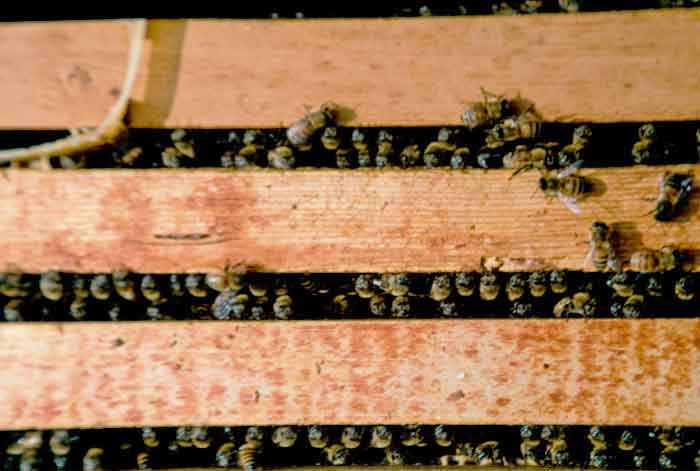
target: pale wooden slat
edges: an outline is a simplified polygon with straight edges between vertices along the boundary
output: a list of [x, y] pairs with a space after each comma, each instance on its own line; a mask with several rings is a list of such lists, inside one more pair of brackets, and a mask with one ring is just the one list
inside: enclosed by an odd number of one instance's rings
[[46, 324], [3, 325], [0, 329], [1, 358], [0, 383], [0, 425], [1, 429], [127, 426], [224, 425], [416, 423], [483, 424], [554, 423], [565, 424], [700, 425], [700, 380], [695, 373], [700, 365], [700, 320], [591, 320], [587, 321], [541, 320], [250, 322], [194, 322]]
[[699, 166], [685, 165], [669, 167], [637, 167], [584, 170], [601, 194], [582, 201], [582, 215], [571, 214], [557, 198], [546, 199], [537, 187], [538, 171], [509, 180], [510, 170], [360, 171], [311, 170], [234, 172], [222, 170], [7, 171], [0, 187], [0, 269], [39, 272], [49, 269], [83, 272], [108, 272], [121, 267], [140, 272], [162, 273], [219, 270], [228, 264], [273, 272], [374, 272], [397, 271], [421, 272], [479, 270], [483, 257], [501, 257], [504, 271], [555, 268], [582, 270], [588, 248], [589, 228], [593, 220], [604, 220], [618, 232], [618, 252], [623, 259], [642, 247], [657, 249], [666, 244], [675, 244], [692, 254], [691, 268], [700, 269], [700, 220], [697, 191], [691, 195], [687, 210], [672, 223], [657, 223], [650, 214], [658, 190], [657, 179], [665, 170], [700, 173]]
[[[601, 121], [700, 120], [700, 60], [699, 10], [659, 10], [564, 15], [537, 15], [512, 18], [492, 17], [327, 20], [151, 21], [149, 26], [150, 52], [145, 55], [130, 120], [136, 127], [275, 127], [288, 124], [302, 116], [306, 108], [332, 99], [352, 109], [356, 116], [348, 125], [428, 125], [457, 124], [465, 104], [480, 97], [480, 87], [503, 93], [521, 93], [535, 102], [547, 121]], [[0, 116], [0, 128], [15, 127], [39, 128], [96, 125], [104, 116], [110, 90], [121, 81], [128, 44], [124, 25], [107, 22], [67, 23], [0, 25], [0, 76], [5, 84], [0, 91], [3, 104], [14, 112]], [[77, 69], [87, 71], [74, 80], [70, 74]]]

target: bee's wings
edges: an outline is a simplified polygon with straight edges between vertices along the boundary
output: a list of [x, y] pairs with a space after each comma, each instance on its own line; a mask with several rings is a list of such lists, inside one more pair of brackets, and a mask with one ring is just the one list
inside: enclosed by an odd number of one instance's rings
[[561, 202], [565, 204], [568, 209], [573, 213], [578, 215], [582, 212], [575, 197], [567, 196], [559, 192], [557, 195]]
[[680, 189], [681, 187], [680, 194], [680, 199], [682, 199], [692, 192], [693, 179], [693, 175], [689, 175], [681, 182]]
[[575, 173], [581, 168], [583, 164], [583, 160], [578, 160], [560, 172], [557, 176], [557, 178], [564, 178], [569, 176]]

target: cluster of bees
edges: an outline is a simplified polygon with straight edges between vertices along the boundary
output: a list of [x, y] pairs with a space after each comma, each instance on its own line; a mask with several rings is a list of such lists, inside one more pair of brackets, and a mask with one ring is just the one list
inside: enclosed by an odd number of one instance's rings
[[683, 253], [668, 246], [656, 251], [645, 249], [633, 254], [624, 270], [609, 271], [613, 264], [612, 230], [597, 221], [593, 226], [588, 260], [602, 272], [589, 273], [564, 271], [501, 272], [494, 268], [476, 272], [421, 274], [395, 273], [373, 274], [288, 274], [242, 273], [226, 270], [219, 273], [200, 274], [142, 275], [122, 271], [106, 274], [87, 275], [46, 272], [38, 276], [13, 273], [0, 273], [0, 301], [4, 321], [165, 320], [189, 319], [198, 320], [260, 320], [321, 319], [442, 317], [447, 318], [481, 316], [524, 318], [535, 317], [617, 317], [634, 318], [658, 311], [672, 317], [696, 316], [692, 307], [697, 291], [697, 276], [682, 271]]
[[216, 428], [183, 426], [169, 429], [146, 427], [140, 429], [31, 431], [7, 433], [4, 442], [4, 471], [29, 471], [41, 469], [97, 471], [108, 469], [147, 469], [197, 467], [241, 468], [250, 471], [264, 467], [269, 468], [311, 465], [414, 465], [547, 466], [586, 466], [592, 468], [688, 470], [700, 468], [700, 454], [697, 448], [697, 430], [672, 427], [641, 428], [540, 426], [502, 427], [467, 427], [410, 425], [400, 426], [310, 426], [245, 427], [222, 427]]

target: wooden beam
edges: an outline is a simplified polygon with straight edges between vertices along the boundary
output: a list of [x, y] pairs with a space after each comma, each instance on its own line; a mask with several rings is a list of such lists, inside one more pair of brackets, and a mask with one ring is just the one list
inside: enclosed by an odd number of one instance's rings
[[[149, 25], [150, 51], [144, 59], [131, 113], [131, 123], [137, 127], [279, 127], [298, 119], [307, 107], [333, 100], [352, 109], [356, 116], [345, 124], [414, 126], [456, 124], [466, 104], [480, 97], [480, 87], [497, 93], [522, 94], [535, 102], [548, 121], [599, 121], [700, 120], [700, 87], [696, 79], [700, 74], [700, 11], [690, 9], [521, 16], [512, 18], [496, 17], [325, 20], [232, 20], [151, 21]], [[60, 128], [95, 125], [103, 118], [123, 74], [128, 46], [126, 26], [118, 22], [64, 22], [0, 25], [0, 77], [4, 77], [0, 97], [4, 106], [14, 112], [0, 115], [0, 128]]]
[[573, 214], [556, 198], [546, 198], [537, 187], [538, 171], [510, 179], [510, 170], [426, 171], [385, 170], [361, 171], [312, 170], [235, 172], [223, 170], [172, 170], [6, 171], [0, 190], [0, 269], [31, 273], [54, 269], [77, 272], [107, 272], [120, 268], [152, 273], [216, 271], [230, 264], [270, 272], [375, 272], [398, 271], [420, 272], [480, 270], [482, 257], [500, 257], [505, 271], [561, 268], [583, 270], [591, 222], [599, 219], [611, 225], [618, 233], [618, 251], [622, 259], [643, 247], [655, 249], [673, 243], [691, 254], [690, 268], [700, 270], [700, 220], [697, 191], [692, 194], [687, 209], [672, 223], [657, 223], [650, 214], [658, 191], [657, 179], [665, 170], [700, 174], [700, 166], [681, 165], [669, 167], [635, 167], [585, 170], [600, 194], [583, 199], [581, 216]]
[[700, 320], [598, 320], [580, 321], [554, 320], [209, 322], [4, 324], [0, 329], [0, 385], [0, 425], [1, 429], [163, 426], [187, 424], [222, 425], [425, 423], [472, 424], [512, 424], [531, 423], [637, 425], [700, 425], [700, 380], [695, 373], [700, 365]]

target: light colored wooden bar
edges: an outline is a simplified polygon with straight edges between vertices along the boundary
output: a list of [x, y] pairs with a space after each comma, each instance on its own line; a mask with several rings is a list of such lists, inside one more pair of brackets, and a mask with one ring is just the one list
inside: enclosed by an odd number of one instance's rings
[[[493, 92], [524, 95], [535, 102], [547, 121], [599, 121], [700, 120], [700, 60], [700, 13], [696, 9], [678, 10], [493, 17], [325, 20], [149, 21], [149, 50], [144, 58], [130, 118], [135, 127], [279, 127], [295, 121], [310, 107], [332, 100], [352, 109], [355, 115], [344, 124], [413, 126], [457, 124], [466, 104], [479, 98], [481, 86]], [[4, 80], [0, 95], [4, 107], [14, 111], [0, 116], [0, 128], [61, 128], [95, 125], [101, 121], [122, 78], [128, 45], [126, 24], [118, 22], [60, 22], [0, 25], [0, 76]]]
[[[443, 471], [447, 468], [435, 465], [390, 465], [371, 466], [371, 471]], [[280, 468], [275, 468], [276, 471], [356, 471], [358, 466], [328, 466], [321, 465], [317, 466], [311, 466]], [[478, 469], [482, 471], [514, 471], [514, 466], [480, 466]], [[517, 466], [516, 471], [548, 471], [552, 469], [551, 467], [539, 467]], [[455, 471], [474, 471], [474, 465], [467, 465], [463, 466], [449, 466], [448, 470]], [[181, 469], [169, 469], [166, 471], [212, 471], [213, 468], [183, 468]], [[597, 468], [567, 468], [557, 467], [556, 469], [560, 471], [589, 471]]]
[[227, 265], [271, 272], [375, 272], [398, 271], [423, 272], [480, 270], [483, 257], [499, 257], [504, 271], [562, 268], [581, 271], [587, 252], [591, 221], [604, 220], [618, 232], [617, 250], [623, 260], [642, 247], [655, 249], [673, 243], [691, 255], [690, 269], [700, 269], [700, 220], [697, 191], [692, 194], [685, 212], [671, 223], [657, 223], [650, 214], [658, 191], [658, 178], [665, 170], [700, 174], [700, 166], [685, 165], [669, 167], [636, 167], [584, 170], [599, 194], [582, 201], [582, 215], [573, 214], [556, 198], [546, 198], [538, 188], [538, 171], [510, 179], [510, 170], [426, 171], [270, 171], [236, 172], [221, 170], [178, 170], [6, 171], [0, 187], [0, 269], [32, 273], [53, 269], [80, 272], [107, 272], [122, 268], [139, 272], [162, 273], [222, 270]]
[[4, 325], [0, 329], [0, 385], [0, 425], [1, 429], [133, 426], [224, 425], [416, 423], [485, 424], [554, 423], [563, 424], [700, 425], [700, 379], [696, 373], [700, 363], [700, 320], [540, 320], [219, 322], [38, 324]]

